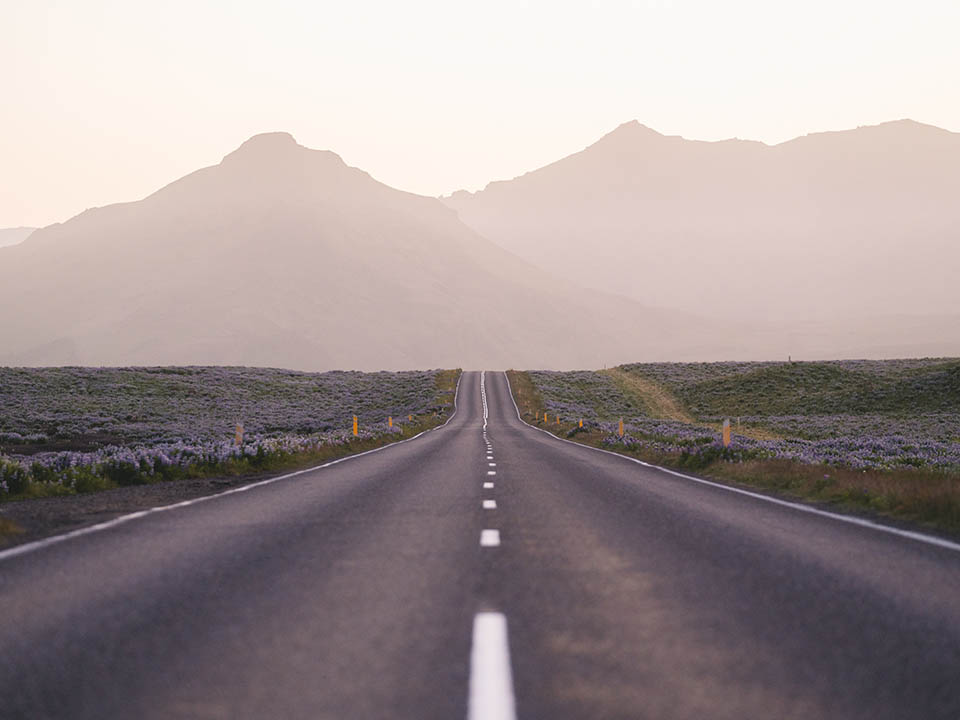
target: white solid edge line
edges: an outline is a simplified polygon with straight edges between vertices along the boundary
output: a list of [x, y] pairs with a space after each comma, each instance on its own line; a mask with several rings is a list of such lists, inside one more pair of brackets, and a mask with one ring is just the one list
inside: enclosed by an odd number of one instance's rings
[[518, 406], [513, 398], [508, 376], [504, 372], [509, 394], [521, 423], [532, 429], [543, 433], [556, 440], [594, 451], [604, 453], [637, 464], [697, 483], [799, 511], [870, 529], [914, 540], [960, 553], [960, 543], [917, 532], [897, 528], [854, 516], [844, 515], [746, 490], [693, 476], [614, 452], [576, 442], [558, 437], [547, 431], [529, 424], [522, 419]]
[[497, 507], [496, 501], [492, 499], [487, 499], [483, 501], [482, 505], [484, 509], [496, 509]]
[[498, 547], [500, 544], [500, 533], [498, 529], [483, 529], [481, 532], [480, 543], [481, 547]]
[[460, 382], [463, 376], [461, 371], [455, 390], [454, 411], [442, 425], [425, 430], [412, 437], [328, 462], [320, 465], [293, 472], [224, 491], [216, 494], [203, 496], [172, 504], [154, 507], [120, 516], [111, 520], [35, 541], [0, 551], [0, 561], [27, 553], [74, 538], [108, 529], [148, 515], [172, 510], [265, 486], [303, 474], [315, 471], [416, 440], [430, 432], [444, 428], [457, 415]]
[[501, 613], [493, 612], [482, 612], [475, 615], [473, 627], [470, 669], [468, 708], [467, 720], [516, 720], [516, 714], [506, 617]]

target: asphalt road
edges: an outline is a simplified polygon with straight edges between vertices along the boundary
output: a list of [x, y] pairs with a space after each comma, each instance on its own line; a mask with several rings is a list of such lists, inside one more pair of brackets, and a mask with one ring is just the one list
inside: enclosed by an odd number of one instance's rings
[[404, 444], [258, 487], [144, 517], [11, 556], [0, 554], [0, 718], [418, 718], [673, 718], [960, 718], [960, 551], [806, 512], [698, 483], [552, 438], [519, 422], [502, 373], [485, 373], [486, 404], [479, 373], [466, 373], [461, 381], [457, 413], [447, 426]]

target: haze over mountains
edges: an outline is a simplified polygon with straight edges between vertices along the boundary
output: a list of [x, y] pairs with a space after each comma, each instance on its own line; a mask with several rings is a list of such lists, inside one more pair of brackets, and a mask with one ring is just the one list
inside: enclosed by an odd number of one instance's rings
[[641, 357], [691, 356], [694, 325], [678, 313], [650, 310], [589, 292], [567, 293], [553, 279], [475, 234], [438, 200], [395, 190], [346, 165], [335, 153], [301, 148], [288, 133], [255, 136], [217, 165], [196, 171], [140, 201], [89, 210], [66, 222], [39, 230], [26, 242], [0, 251], [0, 364], [246, 364], [308, 369], [359, 369], [476, 366], [594, 366]]
[[493, 182], [478, 193], [457, 192], [444, 200], [468, 225], [505, 248], [572, 282], [626, 295], [647, 304], [762, 325], [767, 335], [781, 335], [789, 346], [818, 355], [859, 353], [958, 352], [960, 337], [960, 134], [907, 120], [846, 131], [813, 134], [774, 146], [743, 140], [703, 142], [662, 135], [634, 121], [626, 123], [582, 151], [510, 181]]
[[306, 149], [284, 132], [254, 136], [217, 165], [199, 170], [138, 201], [92, 209], [0, 251], [0, 365], [111, 365], [212, 364], [275, 366], [309, 370], [485, 367], [590, 368], [630, 361], [960, 355], [960, 291], [957, 286], [960, 171], [960, 135], [906, 121], [845, 132], [814, 135], [772, 147], [744, 141], [705, 143], [667, 137], [629, 122], [582, 152], [509, 182], [493, 183], [478, 194], [458, 193], [442, 201], [389, 188], [330, 152]]
[[0, 229], [0, 247], [4, 247], [12, 245], [18, 244], [27, 238], [37, 228], [29, 227], [10, 228]]

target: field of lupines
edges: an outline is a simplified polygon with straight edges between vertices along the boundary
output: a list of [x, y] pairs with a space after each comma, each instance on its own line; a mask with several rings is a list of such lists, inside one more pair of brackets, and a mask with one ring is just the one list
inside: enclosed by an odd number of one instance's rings
[[[731, 460], [778, 459], [859, 469], [887, 469], [915, 467], [960, 471], [960, 360], [927, 360], [859, 361], [769, 363], [669, 363], [627, 365], [617, 370], [654, 384], [673, 394], [695, 422], [650, 418], [642, 395], [628, 392], [608, 372], [531, 372], [527, 374], [549, 416], [584, 421], [604, 434], [606, 444], [620, 444], [680, 459], [682, 464], [703, 465], [719, 457]], [[723, 448], [718, 427], [724, 418], [733, 421], [733, 440], [729, 448]], [[624, 418], [625, 437], [619, 438], [618, 421]]]
[[[594, 372], [510, 372], [512, 388], [524, 418], [562, 436], [657, 463], [692, 469], [721, 481], [756, 487], [811, 501], [836, 504], [850, 510], [876, 512], [960, 535], [960, 360], [927, 360], [773, 363], [641, 364]], [[731, 420], [732, 443], [724, 448], [721, 438], [721, 422]], [[624, 420], [624, 436], [619, 433], [619, 418]]]
[[[321, 449], [372, 442], [444, 419], [452, 407], [452, 387], [457, 375], [452, 371], [308, 373], [273, 369], [213, 367], [157, 368], [0, 368], [0, 498], [29, 492], [78, 491], [234, 470], [248, 471], [268, 467], [278, 459], [318, 453]], [[243, 444], [235, 445], [236, 423], [244, 425]], [[359, 437], [352, 436], [352, 416], [359, 417]], [[394, 418], [394, 427], [388, 427], [389, 416]]]

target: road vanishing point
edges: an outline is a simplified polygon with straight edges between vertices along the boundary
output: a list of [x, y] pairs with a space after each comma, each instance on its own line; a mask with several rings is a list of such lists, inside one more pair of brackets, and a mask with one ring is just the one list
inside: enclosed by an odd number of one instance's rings
[[712, 718], [960, 718], [960, 547], [949, 541], [848, 520], [689, 478], [555, 438], [520, 421], [503, 372], [467, 372], [460, 379], [456, 412], [445, 426], [382, 450], [157, 512], [140, 513], [69, 535], [0, 552], [0, 718], [294, 718], [315, 719]]

